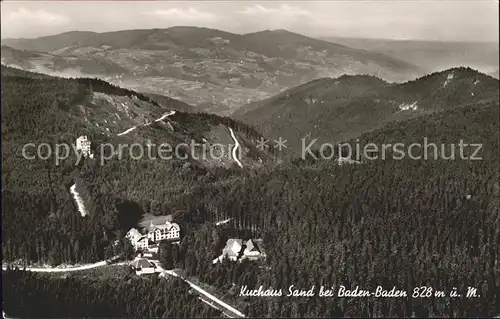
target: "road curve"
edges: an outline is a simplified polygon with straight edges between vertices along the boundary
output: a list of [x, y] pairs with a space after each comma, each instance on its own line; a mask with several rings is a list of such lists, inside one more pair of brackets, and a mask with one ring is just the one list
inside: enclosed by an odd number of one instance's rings
[[232, 155], [233, 159], [238, 165], [241, 169], [243, 167], [242, 163], [240, 161], [237, 156], [236, 152], [239, 147], [240, 149], [240, 144], [235, 135], [232, 129], [233, 128], [228, 127], [229, 130], [232, 138], [234, 139], [235, 145], [233, 149], [232, 150]]
[[164, 114], [159, 118], [154, 121], [157, 122], [161, 121], [170, 116], [175, 114], [177, 112], [175, 111], [172, 111], [168, 112]]
[[[82, 266], [63, 268], [43, 268], [29, 267], [23, 268], [25, 267], [19, 267], [20, 269], [24, 269], [28, 271], [37, 272], [55, 273], [58, 272], [69, 272], [85, 270], [100, 267], [107, 265], [111, 262], [119, 258], [121, 256], [115, 256], [108, 260], [101, 261], [93, 264], [84, 265]], [[2, 270], [6, 270], [7, 269], [7, 265], [2, 265]]]
[[[117, 136], [120, 136], [125, 135], [133, 131], [139, 127], [140, 126], [148, 126], [152, 123], [150, 122], [145, 123], [147, 124], [137, 125], [132, 127], [123, 132], [117, 134]], [[159, 118], [154, 120], [154, 122], [159, 122], [172, 115], [176, 114], [176, 111], [171, 111], [164, 114]]]

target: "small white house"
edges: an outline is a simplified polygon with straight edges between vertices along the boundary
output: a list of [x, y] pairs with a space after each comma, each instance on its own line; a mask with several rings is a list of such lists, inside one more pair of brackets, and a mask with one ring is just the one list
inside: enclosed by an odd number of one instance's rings
[[93, 158], [93, 155], [91, 151], [91, 142], [85, 134], [84, 136], [77, 137], [76, 144], [76, 149], [82, 152], [83, 156]]
[[[232, 261], [236, 261], [245, 259], [254, 260], [258, 260], [261, 256], [261, 252], [254, 241], [250, 239], [244, 243], [241, 239], [228, 239], [225, 246], [222, 251], [221, 255], [213, 260], [213, 264], [219, 263], [224, 259], [228, 259]], [[242, 250], [242, 249], [243, 247], [246, 247]]]
[[149, 245], [149, 241], [147, 236], [146, 235], [142, 235], [137, 229], [133, 228], [128, 231], [125, 237], [130, 240], [131, 243], [135, 250], [142, 250], [147, 249]]
[[258, 260], [261, 255], [261, 253], [255, 242], [253, 240], [249, 239], [246, 243], [246, 246], [243, 252], [243, 258], [247, 258], [250, 260]]

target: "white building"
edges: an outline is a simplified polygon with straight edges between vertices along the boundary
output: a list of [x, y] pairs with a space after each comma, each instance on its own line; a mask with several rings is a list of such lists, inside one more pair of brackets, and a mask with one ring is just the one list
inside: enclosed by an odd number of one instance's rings
[[85, 134], [84, 136], [77, 137], [76, 144], [76, 149], [82, 152], [83, 156], [93, 158], [93, 155], [91, 151], [91, 142]]
[[131, 266], [134, 271], [135, 271], [137, 275], [150, 274], [154, 274], [157, 270], [155, 265], [146, 259], [137, 259], [132, 262]]
[[180, 239], [180, 228], [178, 224], [167, 221], [163, 224], [158, 225], [154, 225], [151, 220], [147, 235], [150, 240], [154, 242], [158, 242], [164, 240], [171, 240], [175, 241]]
[[147, 249], [149, 245], [149, 241], [147, 236], [146, 235], [142, 235], [137, 229], [133, 228], [128, 231], [125, 237], [130, 240], [131, 243], [135, 250], [142, 250]]
[[258, 248], [256, 244], [253, 240], [249, 239], [245, 244], [246, 247], [245, 248], [243, 252], [243, 257], [241, 258], [247, 258], [250, 260], [256, 260], [260, 258], [261, 256], [261, 252], [259, 248]]
[[147, 234], [143, 234], [135, 228], [130, 229], [125, 237], [129, 240], [136, 251], [138, 250], [147, 251], [151, 253], [158, 253], [158, 242], [165, 240], [178, 241], [180, 238], [180, 228], [178, 224], [167, 221], [163, 224], [155, 225], [151, 222], [149, 227], [147, 229]]
[[[261, 252], [254, 241], [250, 239], [244, 243], [241, 239], [228, 239], [225, 246], [222, 251], [221, 255], [213, 260], [213, 264], [219, 263], [224, 259], [228, 259], [232, 261], [236, 261], [245, 259], [254, 260], [258, 260], [261, 256]], [[243, 247], [246, 247], [242, 250], [242, 249]]]

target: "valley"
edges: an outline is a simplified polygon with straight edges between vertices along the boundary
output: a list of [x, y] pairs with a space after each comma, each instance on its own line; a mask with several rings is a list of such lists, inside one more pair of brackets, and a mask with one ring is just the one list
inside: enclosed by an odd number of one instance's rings
[[414, 78], [422, 73], [417, 66], [385, 56], [307, 37], [284, 30], [266, 31], [240, 35], [212, 29], [189, 27], [176, 27], [162, 30], [134, 30], [105, 33], [79, 33], [63, 34], [35, 39], [2, 39], [2, 64], [58, 76], [100, 77], [114, 84], [143, 92], [161, 94], [183, 101], [196, 107], [198, 111], [228, 115], [247, 103], [269, 97], [287, 88], [321, 77], [335, 77], [345, 74], [369, 74], [378, 76], [390, 81], [400, 81]]

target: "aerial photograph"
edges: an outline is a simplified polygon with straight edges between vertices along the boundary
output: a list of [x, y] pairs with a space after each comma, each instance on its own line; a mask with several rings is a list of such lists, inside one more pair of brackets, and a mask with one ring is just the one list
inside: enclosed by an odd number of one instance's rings
[[1, 86], [2, 318], [488, 318], [500, 318], [500, 159], [499, 4], [497, 0], [161, 1], [2, 0], [1, 5]]

